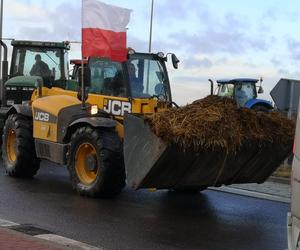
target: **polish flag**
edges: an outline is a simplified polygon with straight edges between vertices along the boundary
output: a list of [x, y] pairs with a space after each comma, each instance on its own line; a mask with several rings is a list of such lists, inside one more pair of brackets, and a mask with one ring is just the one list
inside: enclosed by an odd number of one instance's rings
[[131, 10], [103, 3], [97, 0], [82, 0], [82, 57], [96, 56], [109, 58], [114, 61], [125, 61], [127, 58], [126, 33], [126, 27], [129, 23]]

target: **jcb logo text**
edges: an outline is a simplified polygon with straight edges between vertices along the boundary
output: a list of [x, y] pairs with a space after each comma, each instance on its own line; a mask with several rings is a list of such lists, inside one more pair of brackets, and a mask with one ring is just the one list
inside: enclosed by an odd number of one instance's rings
[[105, 111], [114, 115], [118, 116], [122, 116], [126, 113], [131, 113], [131, 104], [130, 102], [126, 102], [117, 100], [106, 100], [107, 102], [105, 107], [104, 105], [104, 111]]
[[49, 120], [50, 115], [48, 113], [40, 112], [35, 112], [35, 120], [48, 122]]

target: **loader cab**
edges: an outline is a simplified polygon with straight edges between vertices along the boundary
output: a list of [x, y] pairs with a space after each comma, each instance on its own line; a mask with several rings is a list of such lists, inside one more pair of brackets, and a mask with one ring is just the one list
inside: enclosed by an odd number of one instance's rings
[[68, 62], [67, 53], [70, 47], [68, 42], [52, 42], [30, 41], [21, 41], [13, 40], [11, 44], [13, 48], [10, 70], [9, 79], [5, 84], [7, 105], [21, 104], [30, 100], [32, 92], [37, 88], [37, 80], [41, 81], [43, 86], [51, 88], [52, 86], [64, 87], [66, 80], [68, 77]]
[[167, 101], [171, 101], [171, 95], [169, 81], [165, 64], [165, 60], [163, 56], [159, 54], [148, 54], [136, 53], [132, 55], [131, 54], [125, 66], [127, 69], [130, 92], [133, 98], [152, 98], [154, 97], [160, 100]]
[[143, 99], [156, 98], [162, 101], [171, 102], [171, 96], [169, 82], [164, 58], [157, 54], [136, 53], [128, 55], [128, 60], [122, 63], [111, 61], [107, 59], [94, 57], [89, 59], [88, 66], [90, 68], [91, 76], [91, 85], [89, 89], [89, 93], [94, 94], [98, 94], [107, 96], [122, 97], [136, 99]]

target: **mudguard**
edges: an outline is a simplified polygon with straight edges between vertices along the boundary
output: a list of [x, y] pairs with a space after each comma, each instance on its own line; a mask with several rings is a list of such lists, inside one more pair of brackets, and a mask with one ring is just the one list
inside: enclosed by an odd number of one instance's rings
[[273, 109], [272, 103], [268, 101], [261, 99], [251, 99], [247, 101], [244, 107], [247, 108], [251, 109], [254, 105], [258, 105], [265, 106], [271, 109]]
[[32, 117], [33, 116], [32, 113], [32, 107], [28, 105], [14, 104], [16, 105], [11, 106], [7, 113], [7, 117], [11, 114], [16, 113], [21, 114], [28, 117]]
[[80, 118], [72, 122], [69, 126], [70, 127], [71, 127], [77, 124], [84, 123], [91, 125], [93, 127], [105, 127], [112, 128], [116, 127], [117, 124], [116, 121], [109, 118], [101, 117], [82, 117], [84, 118]]

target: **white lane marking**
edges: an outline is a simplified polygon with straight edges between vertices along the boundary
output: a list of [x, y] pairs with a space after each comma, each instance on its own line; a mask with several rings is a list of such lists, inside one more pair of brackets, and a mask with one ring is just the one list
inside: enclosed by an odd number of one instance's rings
[[241, 189], [223, 186], [218, 188], [212, 187], [210, 187], [211, 190], [224, 192], [247, 196], [256, 198], [269, 200], [273, 201], [277, 201], [286, 203], [290, 203], [291, 199], [286, 197], [277, 196], [269, 194], [252, 191]]
[[41, 234], [39, 235], [35, 235], [34, 237], [50, 241], [69, 247], [76, 247], [77, 249], [88, 250], [102, 250], [105, 248], [100, 248], [96, 247], [74, 240], [68, 238], [53, 234]]
[[18, 224], [7, 220], [1, 219], [0, 219], [0, 227], [4, 227], [15, 226], [20, 225]]

